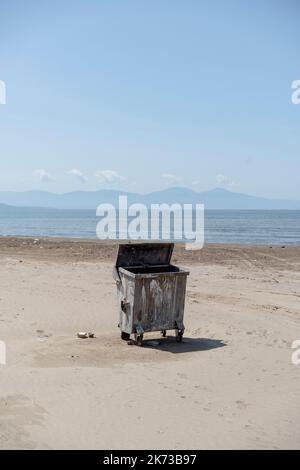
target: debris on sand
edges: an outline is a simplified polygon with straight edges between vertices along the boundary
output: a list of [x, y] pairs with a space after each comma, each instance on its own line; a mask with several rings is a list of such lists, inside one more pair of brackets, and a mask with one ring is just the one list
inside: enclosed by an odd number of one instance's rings
[[78, 332], [77, 335], [77, 337], [82, 339], [93, 338], [95, 337], [94, 333], [90, 332]]

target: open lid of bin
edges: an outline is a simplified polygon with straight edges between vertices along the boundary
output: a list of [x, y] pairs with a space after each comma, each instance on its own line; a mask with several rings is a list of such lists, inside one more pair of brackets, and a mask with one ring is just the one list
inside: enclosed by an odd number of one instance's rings
[[116, 263], [117, 268], [121, 267], [146, 266], [165, 266], [170, 264], [170, 262], [174, 246], [174, 243], [136, 243], [132, 244], [120, 244], [117, 258]]

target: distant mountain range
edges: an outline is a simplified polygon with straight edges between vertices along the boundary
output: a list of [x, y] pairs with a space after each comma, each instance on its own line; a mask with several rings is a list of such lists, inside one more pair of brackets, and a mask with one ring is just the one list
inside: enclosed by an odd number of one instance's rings
[[182, 187], [176, 187], [154, 192], [144, 195], [114, 190], [102, 190], [94, 192], [82, 191], [77, 191], [60, 194], [53, 193], [45, 191], [28, 191], [22, 192], [0, 191], [0, 208], [2, 213], [8, 210], [8, 206], [39, 208], [66, 209], [90, 209], [95, 210], [100, 203], [111, 203], [118, 206], [118, 197], [121, 195], [127, 195], [128, 199], [128, 204], [135, 203], [143, 203], [148, 206], [152, 203], [190, 203], [192, 204], [201, 203], [205, 204], [205, 209], [238, 209], [243, 210], [250, 209], [254, 210], [263, 209], [287, 209], [292, 210], [296, 209], [300, 210], [300, 201], [269, 199], [246, 195], [229, 191], [221, 188], [217, 188], [206, 192], [198, 192]]

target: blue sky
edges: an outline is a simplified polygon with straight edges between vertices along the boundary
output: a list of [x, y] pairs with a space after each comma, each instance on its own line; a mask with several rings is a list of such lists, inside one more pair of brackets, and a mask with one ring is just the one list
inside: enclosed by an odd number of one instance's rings
[[43, 189], [56, 192], [110, 188], [123, 188], [130, 191], [147, 192], [179, 184], [199, 191], [221, 186], [232, 190], [261, 196], [300, 199], [300, 106], [291, 103], [291, 83], [300, 78], [299, 29], [300, 4], [297, 0], [233, 1], [168, 0], [136, 1], [117, 0], [7, 1], [0, 0], [0, 79], [6, 83], [6, 105], [0, 105], [0, 190]]

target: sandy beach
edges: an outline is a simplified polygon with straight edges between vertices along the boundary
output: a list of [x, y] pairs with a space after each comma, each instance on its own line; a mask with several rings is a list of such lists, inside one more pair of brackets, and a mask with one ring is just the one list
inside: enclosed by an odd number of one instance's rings
[[[117, 323], [117, 297], [112, 272], [117, 244], [78, 240], [6, 238], [0, 240], [0, 340], [5, 341], [7, 350], [7, 364], [0, 366], [0, 449], [233, 449], [283, 449], [300, 447], [300, 367], [291, 363], [292, 342], [300, 337], [300, 247], [269, 247], [210, 245], [198, 252], [186, 252], [183, 247], [176, 247], [172, 262], [189, 269], [185, 316], [186, 329], [183, 344], [175, 343], [173, 333], [162, 339], [158, 333], [146, 335], [144, 347], [131, 346], [121, 341]], [[92, 331], [96, 338], [77, 339], [77, 331]], [[160, 340], [158, 344], [151, 342], [154, 337]]]

